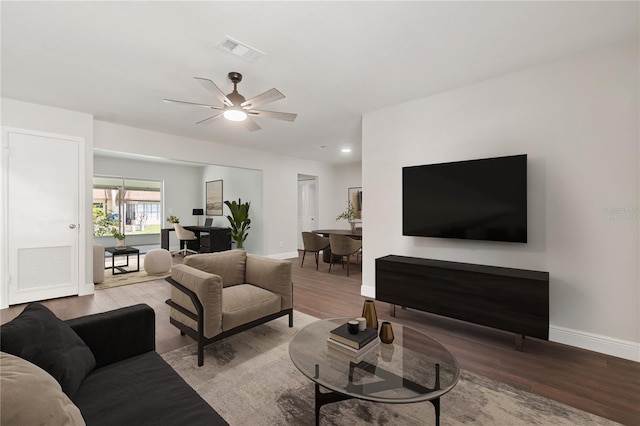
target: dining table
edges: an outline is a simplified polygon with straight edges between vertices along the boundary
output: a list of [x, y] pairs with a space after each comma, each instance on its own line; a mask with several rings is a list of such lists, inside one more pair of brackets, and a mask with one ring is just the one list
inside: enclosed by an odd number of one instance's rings
[[[362, 239], [362, 228], [358, 228], [353, 230], [349, 229], [324, 229], [312, 230], [311, 232], [324, 236], [324, 237], [328, 237], [332, 234], [342, 235], [350, 237], [356, 239]], [[331, 251], [330, 247], [323, 251], [323, 261], [326, 263], [331, 263]]]

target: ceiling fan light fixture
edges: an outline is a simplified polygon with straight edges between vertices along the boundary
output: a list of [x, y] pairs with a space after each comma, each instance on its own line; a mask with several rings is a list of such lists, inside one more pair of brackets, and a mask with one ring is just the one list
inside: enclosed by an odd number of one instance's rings
[[247, 116], [246, 112], [241, 109], [237, 108], [229, 108], [224, 111], [223, 115], [227, 120], [232, 121], [244, 121], [247, 117]]

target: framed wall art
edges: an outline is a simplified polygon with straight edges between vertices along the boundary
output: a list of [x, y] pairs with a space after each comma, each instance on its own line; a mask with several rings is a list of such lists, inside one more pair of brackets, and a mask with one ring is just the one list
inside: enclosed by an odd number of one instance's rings
[[206, 192], [205, 196], [206, 202], [206, 216], [223, 216], [223, 180], [207, 181], [206, 184]]
[[355, 212], [355, 216], [354, 221], [358, 222], [362, 222], [362, 187], [352, 187], [348, 189], [348, 200], [351, 204]]

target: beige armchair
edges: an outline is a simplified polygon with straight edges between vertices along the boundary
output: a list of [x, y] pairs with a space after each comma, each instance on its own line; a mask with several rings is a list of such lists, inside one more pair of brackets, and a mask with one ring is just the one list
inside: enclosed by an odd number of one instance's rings
[[311, 252], [315, 254], [316, 270], [318, 270], [319, 258], [319, 252], [323, 250], [328, 248], [330, 244], [329, 238], [321, 236], [317, 234], [309, 232], [302, 232], [302, 236], [304, 249], [301, 263], [301, 267], [303, 267], [305, 256], [307, 252]]
[[204, 346], [229, 336], [280, 317], [289, 315], [289, 327], [293, 327], [293, 287], [291, 277], [291, 262], [287, 260], [279, 260], [248, 254], [243, 250], [232, 250], [223, 252], [193, 255], [185, 258], [184, 264], [172, 266], [171, 277], [165, 279], [172, 285], [171, 296], [166, 302], [170, 307], [170, 323], [177, 327], [180, 331], [196, 340], [198, 344], [198, 366], [202, 366], [204, 361]]
[[333, 263], [336, 256], [340, 257], [342, 259], [345, 255], [347, 258], [347, 276], [349, 276], [350, 256], [358, 253], [362, 247], [362, 241], [351, 238], [343, 235], [333, 234], [329, 235], [331, 251], [332, 252], [331, 261], [329, 269], [330, 274]]

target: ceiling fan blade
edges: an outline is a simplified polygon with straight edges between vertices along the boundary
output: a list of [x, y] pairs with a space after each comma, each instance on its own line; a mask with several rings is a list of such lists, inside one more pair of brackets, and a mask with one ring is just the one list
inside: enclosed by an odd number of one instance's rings
[[193, 77], [201, 83], [203, 87], [209, 91], [222, 103], [227, 106], [233, 106], [233, 103], [229, 99], [218, 87], [214, 82], [208, 79], [197, 77]]
[[249, 115], [258, 117], [262, 118], [266, 118], [282, 120], [293, 122], [297, 118], [297, 114], [293, 113], [277, 112], [273, 111], [255, 110], [249, 110], [248, 113]]
[[251, 109], [270, 102], [285, 98], [285, 96], [275, 88], [273, 88], [265, 92], [243, 102], [241, 106], [246, 109]]
[[221, 117], [223, 113], [219, 113], [217, 114], [202, 120], [196, 123], [197, 124], [201, 124], [207, 122], [206, 124], [208, 124], [212, 122], [217, 118]]
[[162, 100], [166, 103], [175, 103], [180, 105], [193, 106], [205, 108], [210, 109], [222, 110], [223, 108], [224, 107], [219, 107], [217, 106], [190, 102], [182, 101], [168, 99], [164, 99]]
[[246, 127], [248, 130], [253, 132], [254, 131], [260, 130], [261, 128], [254, 120], [249, 117], [247, 117], [244, 121], [244, 123]]

